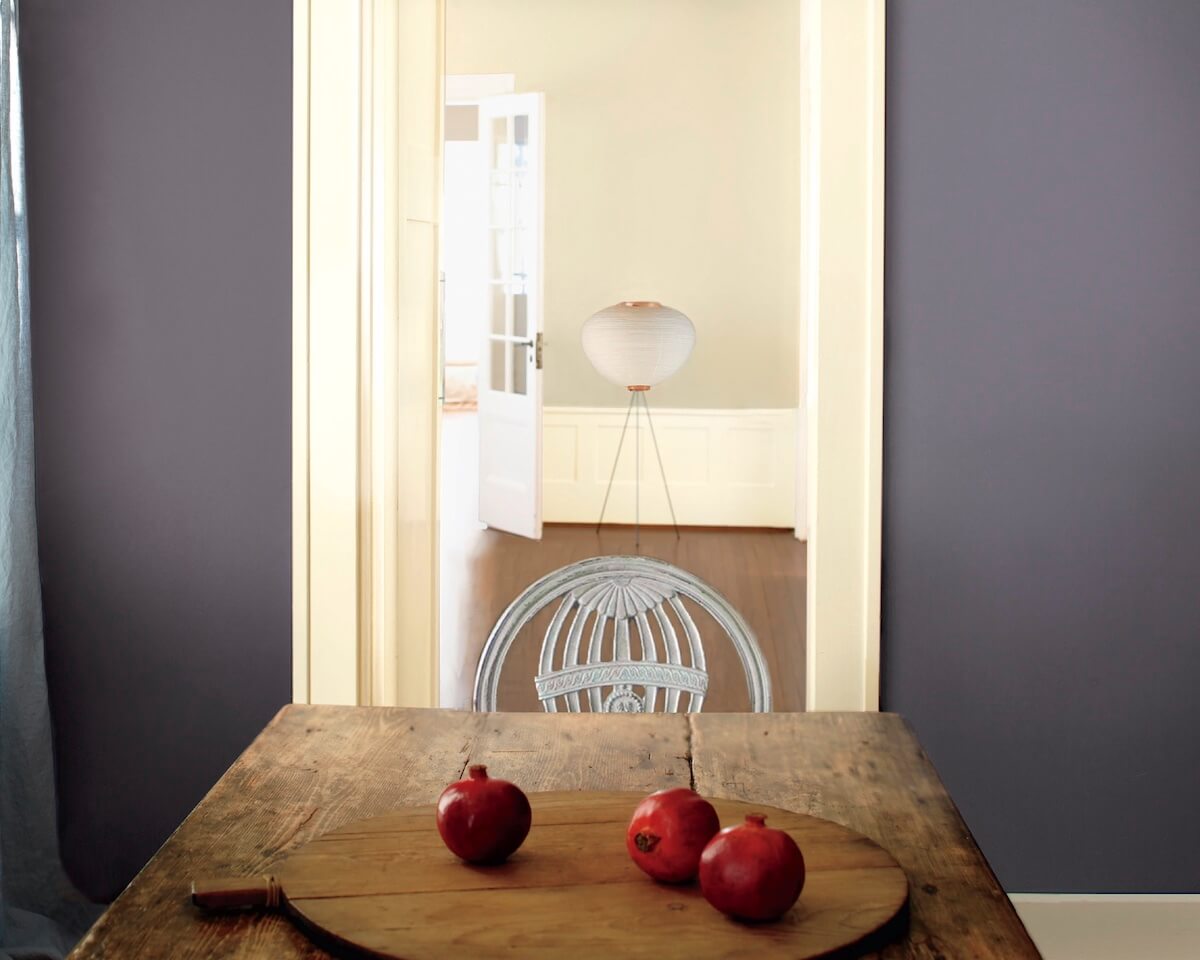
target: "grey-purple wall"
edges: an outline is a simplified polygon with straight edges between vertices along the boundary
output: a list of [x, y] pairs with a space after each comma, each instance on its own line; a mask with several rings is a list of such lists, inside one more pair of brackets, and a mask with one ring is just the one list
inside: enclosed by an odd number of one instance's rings
[[1200, 891], [1200, 734], [1195, 691], [1200, 678], [1200, 3], [1179, 0], [889, 0], [887, 19], [887, 162], [883, 669], [885, 706], [909, 716], [1007, 890], [1026, 891]]
[[290, 694], [290, 414], [291, 0], [22, 0], [20, 18], [29, 194], [37, 488], [48, 667], [58, 761], [60, 826], [66, 865], [87, 893], [105, 898], [119, 891]]

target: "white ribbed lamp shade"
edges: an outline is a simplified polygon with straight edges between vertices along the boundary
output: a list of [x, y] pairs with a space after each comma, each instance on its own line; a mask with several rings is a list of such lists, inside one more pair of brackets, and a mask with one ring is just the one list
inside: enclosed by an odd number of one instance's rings
[[689, 318], [679, 311], [653, 301], [624, 301], [598, 311], [585, 321], [582, 333], [582, 344], [585, 353], [598, 372], [613, 383], [627, 387], [652, 387], [678, 372], [689, 357], [695, 342], [695, 329]]

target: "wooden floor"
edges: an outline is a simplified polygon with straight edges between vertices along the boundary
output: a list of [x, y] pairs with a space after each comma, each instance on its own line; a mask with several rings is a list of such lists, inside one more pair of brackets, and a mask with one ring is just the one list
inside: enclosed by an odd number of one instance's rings
[[[441, 706], [470, 708], [476, 664], [488, 633], [503, 610], [530, 582], [558, 567], [590, 556], [636, 553], [633, 528], [606, 525], [598, 535], [592, 526], [546, 525], [541, 542], [482, 528], [477, 519], [475, 415], [449, 412], [443, 418], [441, 561]], [[737, 528], [683, 528], [678, 541], [672, 528], [642, 528], [640, 553], [672, 562], [707, 581], [728, 598], [754, 629], [771, 673], [775, 710], [796, 711], [804, 709], [806, 548], [790, 531]], [[709, 660], [710, 686], [705, 711], [746, 710], [748, 701], [742, 670], [727, 640], [713, 625], [699, 620]], [[544, 622], [536, 619], [513, 647], [504, 667], [499, 702], [501, 710], [540, 710], [532, 685]]]

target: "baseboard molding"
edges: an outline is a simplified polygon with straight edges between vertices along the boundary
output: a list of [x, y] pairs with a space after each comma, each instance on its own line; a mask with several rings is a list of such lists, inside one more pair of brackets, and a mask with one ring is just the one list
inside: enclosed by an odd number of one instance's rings
[[1045, 960], [1194, 960], [1200, 956], [1200, 894], [1014, 894], [1009, 897]]
[[[797, 409], [712, 409], [650, 408], [677, 518], [681, 525], [754, 526], [792, 528], [796, 522]], [[545, 522], [594, 523], [599, 515], [626, 415], [626, 407], [545, 407], [543, 413], [543, 506]], [[644, 415], [641, 421], [640, 472], [641, 478], [640, 521], [647, 524], [670, 524], [671, 517]], [[632, 419], [605, 516], [605, 523], [634, 523], [635, 433]]]

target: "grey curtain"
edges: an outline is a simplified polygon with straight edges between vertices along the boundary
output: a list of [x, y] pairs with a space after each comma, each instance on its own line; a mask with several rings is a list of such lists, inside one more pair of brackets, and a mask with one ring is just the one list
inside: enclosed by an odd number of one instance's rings
[[28, 257], [20, 88], [17, 59], [17, 0], [0, 0], [0, 958], [62, 957], [96, 912], [73, 891], [59, 863], [50, 722], [45, 675], [34, 503]]

